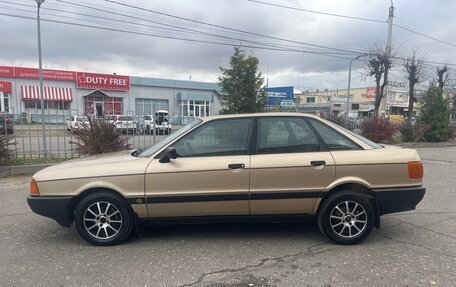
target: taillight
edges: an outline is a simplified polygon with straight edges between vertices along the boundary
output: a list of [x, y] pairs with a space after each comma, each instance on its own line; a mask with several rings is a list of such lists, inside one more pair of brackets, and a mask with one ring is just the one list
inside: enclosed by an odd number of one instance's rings
[[33, 195], [39, 195], [39, 191], [36, 181], [32, 179], [30, 183], [30, 194]]
[[423, 178], [424, 173], [422, 161], [416, 161], [414, 162], [408, 162], [408, 170], [409, 178], [414, 179], [419, 179]]

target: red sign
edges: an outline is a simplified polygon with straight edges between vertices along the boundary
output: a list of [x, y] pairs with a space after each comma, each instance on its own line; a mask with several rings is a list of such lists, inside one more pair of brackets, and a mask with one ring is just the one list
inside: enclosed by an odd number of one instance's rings
[[[56, 70], [43, 69], [43, 79], [46, 80], [67, 81], [76, 82], [77, 88], [88, 89], [102, 89], [107, 90], [130, 91], [130, 80], [128, 76], [104, 74], [99, 74], [91, 73]], [[33, 68], [14, 67], [4, 66], [0, 66], [0, 77], [7, 77], [20, 78], [35, 79], [39, 79], [39, 69]]]
[[[76, 77], [76, 73], [71, 71], [55, 70], [53, 70], [43, 69], [43, 79], [46, 80], [72, 81], [75, 81]], [[17, 78], [21, 78], [38, 79], [39, 77], [39, 69], [33, 68], [28, 68], [16, 67], [15, 70], [15, 77]]]
[[115, 90], [126, 91], [130, 90], [130, 84], [129, 77], [127, 76], [116, 75], [98, 74], [91, 73], [77, 72], [77, 88], [88, 89], [92, 89]]
[[[0, 76], [3, 77], [26, 78], [29, 79], [39, 79], [39, 69], [34, 68], [12, 67], [4, 66], [0, 66]], [[43, 79], [46, 80], [70, 81], [76, 81], [76, 72], [59, 70], [53, 70], [43, 69]]]
[[367, 88], [366, 90], [365, 97], [371, 99], [375, 99], [376, 97], [376, 88]]
[[5, 77], [14, 77], [14, 67], [0, 66], [0, 76]]
[[0, 92], [7, 92], [11, 93], [12, 91], [12, 83], [10, 82], [0, 81]]

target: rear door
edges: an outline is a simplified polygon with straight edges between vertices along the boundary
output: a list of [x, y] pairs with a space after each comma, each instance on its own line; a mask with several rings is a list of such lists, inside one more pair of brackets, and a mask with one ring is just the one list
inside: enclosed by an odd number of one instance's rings
[[275, 117], [258, 117], [257, 127], [256, 152], [251, 157], [250, 186], [250, 211], [251, 215], [262, 214], [303, 214], [312, 213], [316, 202], [320, 198], [325, 187], [335, 179], [335, 167], [333, 158], [330, 152], [326, 151], [311, 127], [303, 117]]

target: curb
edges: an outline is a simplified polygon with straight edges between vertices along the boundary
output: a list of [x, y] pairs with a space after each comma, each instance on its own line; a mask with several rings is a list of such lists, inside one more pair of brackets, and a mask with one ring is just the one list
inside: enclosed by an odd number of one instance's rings
[[30, 175], [35, 173], [43, 169], [52, 165], [53, 164], [37, 164], [33, 165], [27, 165], [7, 166], [1, 166], [0, 169], [0, 178], [3, 177], [13, 176], [20, 175]]

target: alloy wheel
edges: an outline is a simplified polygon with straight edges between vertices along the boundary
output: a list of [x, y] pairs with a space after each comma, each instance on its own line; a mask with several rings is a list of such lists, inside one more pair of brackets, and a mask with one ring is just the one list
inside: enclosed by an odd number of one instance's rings
[[365, 208], [360, 204], [354, 201], [344, 201], [337, 204], [331, 211], [329, 220], [330, 222], [330, 226], [335, 233], [340, 236], [346, 238], [352, 238], [357, 236], [363, 232], [367, 225], [367, 214]]
[[92, 236], [97, 239], [104, 240], [112, 238], [118, 234], [121, 229], [123, 221], [122, 219], [122, 215], [118, 208], [114, 205], [108, 202], [103, 201], [99, 201], [92, 204], [85, 210], [83, 217], [83, 223], [84, 227], [88, 233]]

